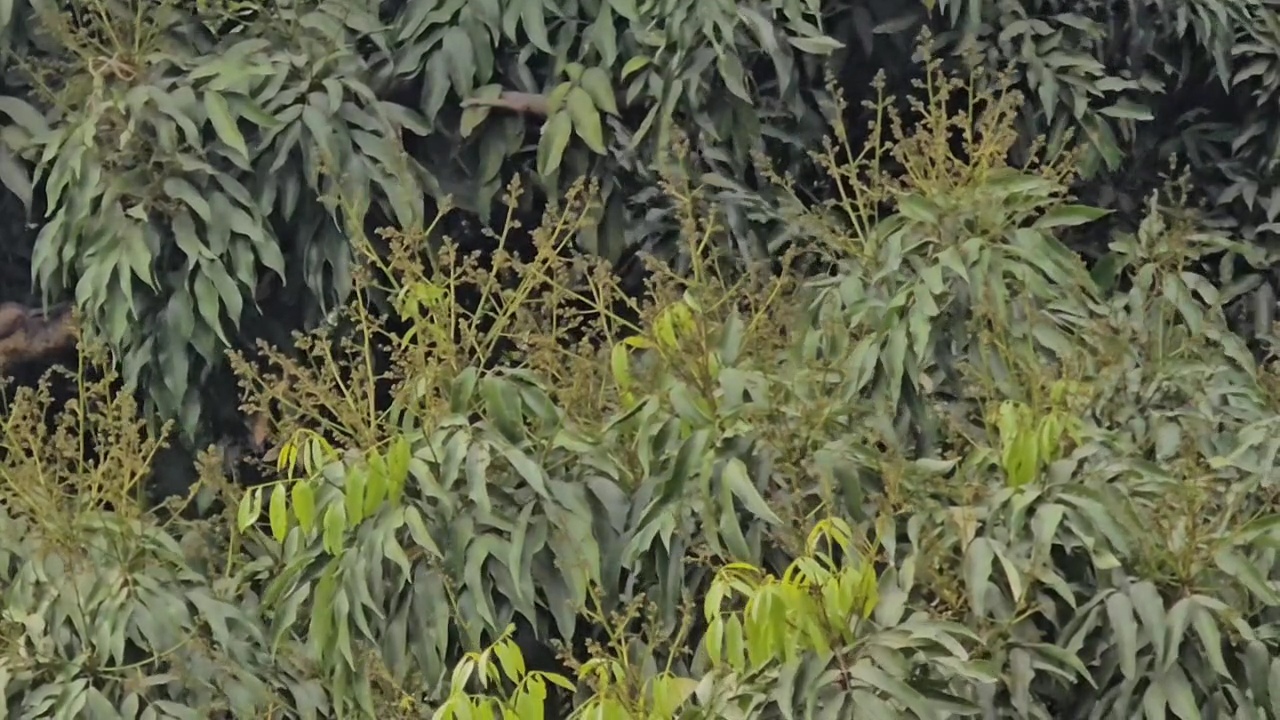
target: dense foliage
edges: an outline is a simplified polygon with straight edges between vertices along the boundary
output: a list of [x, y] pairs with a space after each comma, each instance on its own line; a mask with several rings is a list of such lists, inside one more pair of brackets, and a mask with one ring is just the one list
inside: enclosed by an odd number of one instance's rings
[[[0, 146], [5, 300], [73, 302], [82, 336], [80, 364], [8, 393], [0, 453], [0, 697], [12, 717], [1039, 718], [1280, 717], [1280, 520], [1275, 479], [1280, 378], [1271, 355], [1274, 112], [1275, 9], [1266, 3], [741, 2], [678, 0], [309, 0], [302, 2], [23, 0], [0, 6], [5, 65]], [[158, 509], [140, 500], [175, 461], [165, 446], [201, 447], [199, 496]]]

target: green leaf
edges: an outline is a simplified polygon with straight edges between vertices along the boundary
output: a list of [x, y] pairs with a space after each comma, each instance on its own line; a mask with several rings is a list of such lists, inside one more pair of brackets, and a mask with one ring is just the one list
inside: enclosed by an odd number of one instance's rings
[[[34, 106], [19, 97], [9, 96], [0, 96], [0, 112], [6, 115], [26, 132], [26, 134], [34, 138], [43, 136], [50, 131], [50, 126], [41, 112]], [[8, 23], [4, 23], [4, 27], [8, 27]]]
[[207, 114], [220, 140], [240, 154], [245, 161], [252, 161], [244, 138], [238, 129], [236, 119], [232, 116], [227, 101], [218, 93], [211, 91], [206, 91], [203, 95], [204, 106]]
[[549, 42], [544, 13], [548, 6], [541, 0], [517, 0], [520, 4], [522, 24], [529, 41], [538, 49], [549, 55], [554, 55], [555, 51]]
[[453, 91], [457, 94], [464, 97], [470, 94], [474, 84], [475, 70], [475, 61], [470, 39], [465, 29], [456, 26], [447, 30], [441, 42], [441, 51], [445, 56]]
[[490, 600], [490, 590], [484, 581], [488, 574], [483, 572], [486, 561], [492, 556], [495, 561], [500, 561], [501, 556], [499, 552], [506, 543], [502, 538], [487, 534], [475, 536], [467, 546], [465, 554], [466, 559], [463, 573], [464, 583], [464, 596], [470, 596], [472, 606], [490, 626], [496, 624]]
[[995, 542], [990, 542], [991, 547], [1005, 574], [1006, 580], [1010, 589], [1011, 600], [1018, 604], [1022, 604], [1027, 586], [1024, 582], [1022, 575], [1012, 561], [1004, 551], [1003, 547]]
[[1163, 719], [1167, 717], [1166, 711], [1168, 699], [1162, 684], [1158, 682], [1151, 682], [1142, 696], [1142, 707], [1146, 718], [1153, 720], [1157, 718]]
[[[1214, 615], [1198, 603], [1191, 615], [1192, 626], [1200, 640], [1201, 647], [1212, 668], [1223, 678], [1228, 678], [1231, 674], [1227, 667], [1222, 651], [1222, 635], [1215, 621]], [[1192, 596], [1189, 600], [1199, 596]]]
[[586, 68], [580, 79], [579, 85], [589, 96], [595, 107], [616, 117], [619, 113], [616, 101], [616, 93], [610, 82], [609, 75], [604, 69], [597, 67]]
[[750, 104], [755, 104], [747, 88], [746, 73], [738, 56], [730, 52], [717, 54], [717, 67], [721, 79], [725, 86], [733, 95]]
[[203, 262], [200, 267], [204, 275], [216, 289], [222, 305], [226, 308], [226, 312], [234, 327], [238, 327], [243, 312], [244, 294], [242, 288], [227, 271], [226, 266], [221, 262]]
[[25, 165], [21, 163], [17, 155], [6, 145], [0, 145], [0, 183], [20, 199], [25, 209], [31, 211], [33, 192], [33, 186], [30, 173]]
[[1029, 650], [1053, 661], [1053, 666], [1069, 668], [1075, 672], [1078, 678], [1083, 680], [1096, 689], [1097, 685], [1088, 669], [1079, 657], [1070, 651], [1052, 644], [1044, 643], [1021, 643], [1021, 646]]
[[365, 489], [368, 481], [367, 470], [361, 467], [348, 467], [343, 482], [343, 488], [346, 519], [352, 526], [358, 525], [366, 517], [364, 511]]
[[544, 177], [551, 177], [559, 168], [563, 159], [563, 155], [573, 131], [573, 122], [567, 110], [563, 110], [552, 115], [543, 126], [542, 134], [537, 151], [537, 172]]
[[243, 495], [240, 501], [237, 513], [237, 528], [242, 533], [255, 523], [261, 514], [263, 501], [262, 494], [264, 490], [260, 487], [251, 489]]
[[1258, 568], [1257, 564], [1247, 559], [1231, 548], [1222, 548], [1215, 554], [1214, 559], [1218, 568], [1232, 577], [1243, 585], [1251, 592], [1270, 606], [1280, 605], [1280, 595]]
[[628, 348], [624, 343], [619, 342], [615, 344], [611, 352], [610, 364], [613, 377], [618, 389], [625, 393], [632, 386], [632, 376], [630, 372], [630, 358]]
[[443, 554], [429, 531], [419, 510], [411, 505], [407, 505], [403, 508], [405, 522], [412, 538], [419, 548], [426, 551], [433, 557], [437, 559], [443, 558]]
[[843, 43], [829, 36], [824, 35], [804, 38], [800, 37], [790, 37], [786, 39], [794, 47], [805, 53], [824, 56], [829, 55], [836, 50], [845, 47]]
[[[1280, 717], [1280, 659], [1272, 659], [1270, 665], [1270, 669], [1267, 680], [1267, 693], [1270, 697], [1271, 718]], [[1254, 689], [1255, 694], [1261, 695], [1256, 688]]]
[[279, 119], [268, 113], [252, 99], [244, 95], [237, 94], [232, 96], [228, 102], [231, 109], [236, 116], [249, 121], [260, 127], [271, 130], [279, 127], [283, 124]]
[[869, 662], [856, 663], [847, 673], [850, 678], [867, 687], [875, 688], [890, 699], [903, 705], [918, 717], [923, 718], [936, 716], [937, 712], [923, 695], [902, 680], [889, 674]]
[[176, 245], [187, 257], [188, 266], [203, 260], [216, 260], [217, 256], [207, 247], [197, 230], [195, 223], [190, 214], [184, 208], [178, 208], [172, 216], [171, 227]]
[[1042, 70], [1032, 65], [1030, 69], [1031, 78], [1035, 83], [1037, 95], [1041, 103], [1045, 117], [1050, 120], [1055, 119], [1061, 89], [1061, 85], [1054, 74], [1046, 68]]
[[[139, 278], [153, 290], [158, 289], [154, 276], [155, 258], [147, 238], [144, 234], [147, 230], [146, 226], [131, 223], [127, 228], [121, 230], [117, 235], [118, 244], [117, 249], [124, 261], [124, 266], [128, 268], [130, 282], [125, 287], [126, 291], [133, 277]], [[128, 303], [121, 303], [124, 307], [121, 312], [128, 310]], [[123, 276], [125, 268], [119, 268]]]
[[523, 559], [528, 532], [533, 513], [537, 506], [533, 503], [526, 503], [522, 509], [514, 527], [512, 534], [506, 562], [513, 575], [516, 600], [525, 601], [529, 600], [534, 588], [526, 587], [521, 575], [528, 576], [529, 570]]
[[473, 366], [469, 366], [455, 376], [450, 386], [450, 412], [457, 414], [464, 414], [470, 411], [472, 398], [479, 378], [479, 371]]
[[493, 108], [486, 106], [472, 106], [464, 109], [460, 121], [459, 133], [462, 138], [469, 138], [477, 127], [491, 114]]
[[1244, 646], [1243, 663], [1245, 673], [1246, 687], [1250, 687], [1263, 703], [1268, 702], [1270, 686], [1269, 674], [1280, 665], [1280, 660], [1273, 661], [1272, 653], [1269, 647], [1259, 640], [1251, 640]]
[[650, 695], [652, 704], [657, 717], [667, 717], [674, 718], [679, 716], [678, 710], [693, 694], [697, 689], [699, 684], [695, 679], [679, 677], [672, 675], [657, 676], [651, 681], [652, 687]]
[[662, 481], [659, 496], [650, 502], [636, 527], [645, 528], [665, 509], [672, 500], [683, 495], [687, 490], [691, 481], [701, 469], [706, 459], [707, 446], [710, 440], [710, 431], [704, 428], [700, 428], [693, 431], [681, 446], [670, 470]]
[[283, 542], [287, 536], [289, 528], [288, 517], [288, 510], [285, 489], [281, 486], [276, 486], [272, 488], [269, 504], [269, 518], [271, 531], [274, 539], [278, 542]]
[[314, 491], [308, 482], [304, 480], [293, 481], [291, 493], [291, 498], [294, 514], [300, 526], [304, 531], [309, 533], [314, 529], [316, 518], [315, 514], [316, 508]]
[[193, 210], [205, 223], [211, 222], [212, 212], [209, 204], [201, 192], [185, 179], [180, 177], [170, 177], [164, 181], [163, 188], [166, 194], [173, 199], [180, 200]]
[[1101, 109], [1099, 113], [1110, 117], [1143, 121], [1148, 121], [1155, 118], [1150, 108], [1127, 100], [1121, 100], [1111, 106]]
[[503, 438], [511, 443], [522, 443], [525, 438], [525, 424], [518, 389], [510, 382], [503, 378], [490, 375], [480, 380], [480, 393], [487, 411], [487, 415]]
[[1160, 670], [1166, 672], [1179, 662], [1182, 656], [1180, 651], [1186, 632], [1190, 625], [1194, 614], [1201, 612], [1200, 607], [1193, 598], [1182, 598], [1168, 611], [1165, 643], [1166, 647], [1166, 655], [1160, 659]]
[[905, 217], [916, 222], [931, 226], [936, 226], [940, 223], [936, 207], [926, 199], [914, 194], [909, 194], [897, 197], [898, 211]]
[[652, 61], [648, 56], [642, 55], [638, 55], [630, 58], [624, 65], [620, 73], [620, 78], [624, 81], [632, 74], [650, 65]]
[[640, 20], [639, 13], [635, 0], [608, 0], [608, 4], [613, 10], [624, 18], [632, 22], [637, 22]]
[[549, 497], [546, 474], [544, 470], [526, 454], [506, 443], [495, 443], [499, 452], [512, 466], [534, 491], [544, 498]]
[[382, 538], [381, 546], [383, 557], [395, 564], [401, 572], [395, 583], [388, 588], [391, 593], [398, 593], [413, 576], [413, 569], [412, 564], [396, 536], [400, 523], [395, 521], [393, 516], [393, 523], [382, 524], [378, 526], [378, 533]]
[[1112, 211], [1083, 205], [1073, 204], [1066, 204], [1052, 207], [1034, 222], [1033, 228], [1042, 230], [1057, 227], [1065, 227], [1082, 225], [1099, 219], [1109, 214]]
[[388, 494], [390, 485], [386, 460], [375, 452], [369, 454], [367, 481], [365, 485], [362, 513], [363, 517], [370, 517], [376, 515], [380, 510]]
[[588, 46], [594, 48], [599, 54], [604, 67], [612, 67], [616, 61], [618, 54], [619, 31], [614, 14], [606, 4], [600, 11], [584, 35], [583, 39]]
[[599, 114], [590, 94], [581, 87], [575, 87], [570, 90], [566, 99], [566, 106], [576, 133], [587, 145], [590, 149], [598, 154], [603, 154], [607, 151], [604, 144], [603, 131]]
[[[1111, 592], [1106, 599], [1106, 609], [1116, 646], [1120, 668], [1126, 679], [1135, 680], [1137, 675], [1137, 657], [1138, 647], [1137, 632], [1138, 626], [1130, 599], [1122, 593]], [[1155, 632], [1155, 629], [1148, 629], [1148, 632]]]
[[988, 539], [983, 536], [974, 539], [965, 550], [963, 561], [963, 575], [973, 613], [980, 618], [986, 615], [986, 595], [988, 588], [995, 554]]
[[330, 555], [337, 556], [343, 552], [343, 543], [347, 522], [343, 503], [332, 503], [327, 506], [323, 520], [323, 547]]
[[712, 550], [718, 554], [722, 552], [721, 544], [731, 559], [747, 562], [753, 558], [753, 554], [744, 534], [732, 500], [732, 492], [726, 484], [720, 487], [719, 508], [719, 517], [716, 526], [717, 532], [711, 532], [709, 526], [705, 535]]
[[341, 623], [345, 625], [346, 619], [345, 614], [340, 612], [336, 606], [335, 599], [339, 586], [338, 575], [340, 568], [336, 560], [328, 563], [316, 585], [314, 601], [311, 608], [308, 632], [308, 639], [316, 643], [318, 647], [328, 647], [333, 639], [336, 626]]
[[734, 457], [727, 461], [723, 469], [721, 479], [728, 487], [734, 496], [757, 518], [775, 526], [780, 526], [783, 522], [769, 507], [750, 479], [747, 467], [741, 459]]
[[1166, 621], [1164, 602], [1157, 589], [1151, 582], [1145, 580], [1134, 584], [1129, 589], [1128, 596], [1150, 639], [1157, 656], [1163, 658], [1165, 651], [1165, 636], [1164, 632]]
[[390, 491], [389, 496], [393, 503], [398, 503], [400, 499], [409, 476], [409, 469], [412, 458], [412, 449], [410, 443], [403, 435], [399, 435], [393, 441], [387, 453], [388, 473], [388, 480], [390, 484]]

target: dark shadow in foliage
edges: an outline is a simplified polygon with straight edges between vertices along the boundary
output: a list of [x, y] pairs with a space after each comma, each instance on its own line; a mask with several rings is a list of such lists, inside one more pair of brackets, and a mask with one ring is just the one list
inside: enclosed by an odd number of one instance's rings
[[[51, 395], [46, 411], [46, 422], [52, 427], [59, 413], [78, 397], [80, 390], [77, 373], [80, 369], [79, 331], [70, 304], [63, 304], [44, 310], [10, 302], [0, 304], [0, 381], [5, 385], [0, 397], [4, 412], [8, 415], [15, 388], [24, 387], [35, 388], [45, 380]], [[179, 439], [170, 438], [153, 459], [146, 485], [146, 503], [157, 508], [168, 499], [186, 497], [198, 479], [195, 449]], [[93, 462], [98, 455], [92, 441], [84, 444], [86, 462]], [[248, 434], [251, 428], [245, 427], [244, 434]]]

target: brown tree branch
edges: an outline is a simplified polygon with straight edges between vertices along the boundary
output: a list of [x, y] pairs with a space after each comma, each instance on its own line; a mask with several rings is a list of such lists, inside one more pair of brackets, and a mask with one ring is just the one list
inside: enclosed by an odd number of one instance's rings
[[30, 308], [18, 303], [0, 303], [0, 372], [14, 364], [43, 358], [75, 346], [79, 337], [69, 305], [47, 312]]
[[470, 98], [462, 101], [461, 107], [487, 107], [506, 110], [513, 112], [544, 117], [548, 116], [548, 97], [543, 94], [503, 90], [497, 98]]

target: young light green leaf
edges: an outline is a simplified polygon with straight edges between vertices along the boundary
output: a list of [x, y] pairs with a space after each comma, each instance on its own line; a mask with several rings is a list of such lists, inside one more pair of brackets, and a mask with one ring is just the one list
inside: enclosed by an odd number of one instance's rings
[[343, 541], [346, 529], [346, 518], [343, 503], [332, 503], [327, 506], [323, 520], [323, 546], [326, 552], [337, 557], [343, 551]]
[[409, 476], [409, 469], [412, 458], [412, 449], [409, 442], [403, 435], [399, 435], [393, 440], [387, 454], [387, 465], [389, 488], [389, 497], [392, 502], [398, 504]]
[[343, 482], [344, 499], [346, 519], [353, 527], [361, 522], [366, 517], [364, 511], [364, 501], [365, 489], [368, 481], [366, 469], [359, 467], [348, 467]]
[[624, 343], [619, 342], [615, 344], [611, 352], [610, 364], [613, 377], [619, 389], [624, 392], [630, 389], [632, 382], [629, 353], [627, 347]]
[[651, 60], [648, 56], [642, 55], [631, 57], [625, 64], [620, 73], [620, 78], [625, 81], [630, 75], [651, 64]]
[[367, 479], [364, 490], [364, 498], [362, 512], [363, 517], [370, 517], [378, 513], [389, 492], [390, 486], [389, 473], [385, 459], [376, 452], [372, 452], [368, 458], [368, 468]]
[[289, 528], [288, 517], [288, 510], [286, 498], [286, 492], [283, 486], [278, 485], [272, 488], [269, 504], [269, 518], [272, 535], [277, 542], [283, 542], [287, 536]]
[[263, 488], [255, 487], [246, 492], [241, 498], [237, 513], [237, 527], [240, 532], [244, 532], [256, 522], [262, 511], [262, 498]]
[[295, 516], [303, 531], [309, 533], [314, 529], [316, 518], [315, 514], [316, 508], [314, 490], [306, 480], [298, 480], [293, 482], [291, 493], [291, 499]]

